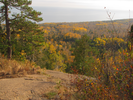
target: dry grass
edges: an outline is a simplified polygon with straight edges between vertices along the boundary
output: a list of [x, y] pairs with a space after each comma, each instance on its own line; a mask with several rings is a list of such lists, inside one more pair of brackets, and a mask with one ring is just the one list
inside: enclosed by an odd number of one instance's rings
[[30, 62], [31, 61], [27, 61], [27, 60], [24, 62], [22, 62], [14, 60], [9, 60], [5, 58], [0, 56], [0, 78], [8, 78], [19, 77], [24, 76], [28, 74], [43, 74], [44, 73], [44, 69], [43, 71], [39, 66], [35, 67], [35, 64]]

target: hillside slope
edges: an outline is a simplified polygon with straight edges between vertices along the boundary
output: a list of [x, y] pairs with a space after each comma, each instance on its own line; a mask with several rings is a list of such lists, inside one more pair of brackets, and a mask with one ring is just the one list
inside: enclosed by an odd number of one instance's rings
[[0, 100], [50, 100], [48, 99], [52, 97], [48, 97], [46, 94], [52, 91], [55, 91], [53, 92], [57, 93], [53, 98], [58, 100], [59, 98], [58, 94], [59, 90], [60, 89], [54, 88], [57, 87], [59, 84], [65, 86], [67, 88], [71, 86], [71, 80], [75, 80], [73, 79], [77, 77], [78, 76], [71, 74], [69, 74], [61, 72], [49, 70], [46, 70], [45, 75], [35, 75], [37, 74], [31, 75], [27, 75], [26, 77], [16, 78], [11, 78], [1, 79], [0, 82]]

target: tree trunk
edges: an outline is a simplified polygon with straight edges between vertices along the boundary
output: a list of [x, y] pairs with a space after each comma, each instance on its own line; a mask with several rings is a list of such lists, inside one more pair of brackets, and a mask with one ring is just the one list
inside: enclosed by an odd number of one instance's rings
[[12, 54], [12, 50], [11, 47], [12, 49], [11, 44], [11, 39], [10, 26], [8, 15], [8, 5], [5, 4], [5, 14], [6, 26], [7, 40], [8, 43], [7, 56], [8, 59], [11, 59]]

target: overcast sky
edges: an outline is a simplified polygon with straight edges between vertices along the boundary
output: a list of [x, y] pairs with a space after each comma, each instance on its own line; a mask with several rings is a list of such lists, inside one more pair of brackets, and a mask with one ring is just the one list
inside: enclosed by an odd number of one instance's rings
[[60, 7], [75, 8], [80, 8], [95, 9], [104, 9], [102, 8], [106, 7], [111, 10], [133, 10], [133, 0], [32, 0], [32, 6], [41, 7]]
[[[42, 12], [41, 18], [42, 16], [43, 20], [42, 22], [74, 22], [91, 21], [100, 21], [109, 20], [106, 11], [112, 15], [110, 16], [114, 19], [112, 20], [119, 19], [126, 19], [133, 18], [133, 0], [32, 0], [32, 4], [29, 6], [33, 7], [33, 9], [37, 11]], [[13, 9], [12, 12], [13, 13], [19, 12], [18, 11]], [[106, 7], [106, 10], [103, 9]], [[78, 9], [75, 9], [76, 8]]]

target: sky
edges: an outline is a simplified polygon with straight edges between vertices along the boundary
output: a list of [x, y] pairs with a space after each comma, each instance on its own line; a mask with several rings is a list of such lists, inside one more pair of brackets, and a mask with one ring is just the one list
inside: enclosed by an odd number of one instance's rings
[[32, 0], [32, 6], [41, 7], [59, 7], [72, 8], [76, 8], [91, 9], [104, 9], [102, 8], [106, 7], [111, 10], [133, 10], [133, 0]]
[[[39, 16], [43, 18], [43, 21], [38, 23], [61, 22], [81, 22], [98, 21], [105, 21], [109, 20], [107, 13], [107, 12], [112, 14], [110, 15], [113, 20], [124, 19], [126, 19], [133, 18], [133, 0], [32, 0], [32, 4], [29, 6], [33, 7], [33, 9], [37, 11], [42, 12], [42, 14], [43, 15]], [[11, 13], [18, 13], [18, 11], [13, 9], [13, 12]], [[105, 8], [107, 9], [104, 9]]]
[[[111, 11], [111, 16], [113, 20], [122, 19], [126, 19], [133, 18], [133, 0], [32, 0], [32, 4], [31, 6], [36, 10], [42, 12], [42, 16], [41, 17], [43, 18], [43, 22], [78, 22], [95, 21], [102, 21], [109, 20], [107, 13], [108, 10], [109, 14]], [[103, 8], [107, 7], [106, 8], [106, 9]]]

